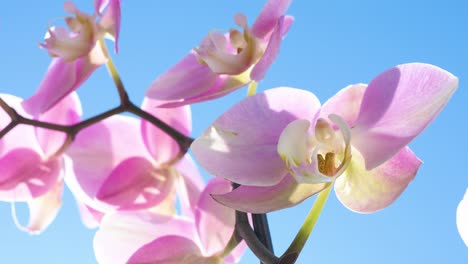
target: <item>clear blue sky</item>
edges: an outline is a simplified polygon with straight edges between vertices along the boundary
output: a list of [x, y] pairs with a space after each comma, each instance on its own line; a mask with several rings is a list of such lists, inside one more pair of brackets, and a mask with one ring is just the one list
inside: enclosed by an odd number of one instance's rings
[[[284, 42], [279, 57], [260, 86], [260, 90], [286, 85], [313, 91], [323, 102], [340, 89], [351, 83], [368, 82], [379, 73], [398, 64], [417, 61], [435, 64], [460, 77], [460, 87], [439, 117], [411, 146], [414, 151], [424, 162], [416, 178], [398, 200], [386, 210], [370, 215], [355, 214], [343, 207], [332, 194], [317, 225], [300, 258], [298, 263], [468, 263], [468, 249], [459, 237], [455, 223], [455, 210], [468, 185], [468, 176], [465, 168], [468, 146], [467, 109], [468, 63], [468, 3], [460, 0], [448, 0], [316, 1], [293, 1], [289, 11], [297, 19]], [[123, 1], [122, 7], [122, 24], [120, 54], [115, 57], [115, 62], [133, 101], [137, 103], [141, 102], [145, 90], [153, 80], [181, 58], [212, 29], [228, 29], [234, 25], [232, 18], [237, 11], [245, 12], [251, 23], [265, 1], [202, 0], [198, 1]], [[0, 44], [0, 92], [26, 97], [32, 94], [40, 82], [50, 60], [45, 51], [39, 49], [37, 44], [43, 38], [48, 22], [65, 15], [62, 0], [42, 1], [3, 1], [0, 10], [0, 32], [2, 40]], [[65, 192], [63, 208], [54, 223], [41, 236], [31, 236], [16, 229], [10, 216], [9, 204], [0, 202], [0, 263], [25, 263], [72, 264], [95, 263], [92, 247], [93, 230], [86, 229], [80, 222], [76, 205], [70, 193]], [[118, 100], [111, 80], [103, 67], [79, 90], [86, 117], [118, 104]], [[278, 253], [283, 252], [299, 228], [314, 199], [310, 199], [299, 206], [269, 215], [275, 248]], [[246, 95], [244, 89], [219, 100], [195, 105], [193, 109], [194, 130], [192, 135], [196, 137], [219, 115]], [[74, 1], [80, 8], [92, 11], [92, 0]], [[245, 254], [241, 263], [257, 263], [250, 252]]]

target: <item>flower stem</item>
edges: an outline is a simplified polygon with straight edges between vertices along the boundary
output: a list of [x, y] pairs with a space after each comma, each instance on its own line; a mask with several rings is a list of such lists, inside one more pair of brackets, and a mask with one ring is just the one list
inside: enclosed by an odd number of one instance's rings
[[259, 239], [266, 248], [272, 253], [274, 253], [273, 245], [270, 232], [267, 216], [266, 214], [252, 214], [252, 217], [254, 229], [255, 233]]
[[269, 264], [274, 264], [278, 263], [278, 258], [268, 249], [265, 246], [258, 238], [255, 233], [252, 229], [249, 223], [248, 218], [246, 213], [238, 211], [236, 211], [236, 230], [239, 234], [244, 240], [250, 249], [259, 259], [262, 263]]
[[302, 250], [317, 221], [328, 198], [330, 193], [332, 184], [329, 184], [329, 186], [321, 192], [319, 194], [315, 201], [313, 206], [306, 218], [301, 228], [297, 234], [295, 238], [289, 247], [281, 257], [279, 263], [291, 263], [291, 258], [297, 258]]
[[107, 47], [104, 40], [100, 37], [99, 42], [99, 43], [105, 56], [108, 58], [106, 64], [107, 69], [117, 89], [121, 103], [121, 105], [124, 105], [129, 102], [129, 98], [119, 74], [115, 65], [110, 55], [109, 54]]

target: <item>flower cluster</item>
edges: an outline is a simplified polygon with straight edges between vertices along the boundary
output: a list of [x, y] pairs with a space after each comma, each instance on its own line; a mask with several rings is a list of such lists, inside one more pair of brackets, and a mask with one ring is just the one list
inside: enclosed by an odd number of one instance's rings
[[[311, 196], [327, 194], [332, 184], [339, 200], [353, 212], [374, 213], [392, 204], [414, 178], [422, 162], [407, 145], [427, 127], [443, 109], [457, 88], [458, 80], [454, 75], [433, 65], [421, 63], [402, 64], [381, 73], [368, 84], [355, 84], [344, 88], [322, 105], [312, 92], [295, 88], [281, 87], [267, 90], [243, 99], [220, 117], [200, 136], [194, 140], [190, 137], [192, 122], [190, 104], [211, 100], [248, 85], [254, 87], [263, 79], [279, 53], [282, 40], [295, 20], [286, 14], [291, 0], [268, 0], [251, 27], [243, 14], [235, 14], [234, 21], [238, 28], [223, 32], [211, 32], [177, 64], [161, 75], [150, 86], [140, 107], [130, 101], [113, 63], [104, 38], [111, 38], [117, 54], [121, 16], [121, 2], [117, 0], [95, 0], [93, 15], [83, 12], [70, 2], [65, 3], [65, 11], [71, 15], [65, 18], [67, 27], [50, 27], [41, 46], [53, 59], [35, 94], [24, 100], [12, 95], [0, 94], [0, 167], [0, 200], [10, 202], [28, 202], [30, 222], [20, 228], [31, 233], [40, 233], [52, 222], [61, 206], [61, 196], [64, 185], [70, 189], [78, 203], [83, 223], [90, 228], [98, 227], [94, 241], [94, 249], [98, 263], [231, 263], [238, 262], [247, 244], [264, 263], [289, 263], [294, 261], [303, 245], [293, 245], [280, 259], [260, 247], [245, 214], [262, 214], [296, 205]], [[107, 66], [119, 93], [121, 103], [118, 107], [84, 120], [79, 97], [75, 91], [102, 65]], [[458, 225], [466, 241], [467, 203], [465, 198], [458, 208]], [[190, 147], [201, 166], [214, 176], [205, 184], [191, 155], [186, 152]], [[121, 115], [129, 111], [140, 118]]]

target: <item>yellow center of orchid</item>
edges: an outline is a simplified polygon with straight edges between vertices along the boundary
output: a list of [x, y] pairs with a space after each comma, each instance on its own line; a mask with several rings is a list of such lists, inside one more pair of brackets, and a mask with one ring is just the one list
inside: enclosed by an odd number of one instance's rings
[[288, 169], [298, 182], [309, 183], [318, 183], [334, 181], [337, 177], [341, 175], [348, 165], [351, 159], [350, 135], [350, 131], [349, 127], [343, 119], [336, 115], [330, 115], [329, 118], [339, 129], [335, 131], [328, 121], [322, 118], [317, 119], [313, 132], [310, 131], [311, 125], [310, 121], [306, 120], [297, 120], [292, 122], [283, 130], [278, 143], [278, 152], [280, 156], [284, 161]]

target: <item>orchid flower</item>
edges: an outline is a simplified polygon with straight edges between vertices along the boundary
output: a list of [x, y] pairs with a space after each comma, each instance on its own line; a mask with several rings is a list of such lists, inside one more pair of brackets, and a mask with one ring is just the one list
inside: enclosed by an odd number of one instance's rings
[[[116, 210], [136, 210], [152, 208], [167, 200], [172, 194], [179, 181], [183, 180], [186, 185], [198, 186], [201, 177], [188, 176], [195, 165], [189, 156], [184, 157], [181, 161], [174, 165], [169, 162], [179, 155], [179, 149], [177, 143], [170, 137], [147, 121], [121, 115], [116, 115], [95, 124], [81, 131], [67, 152], [73, 160], [73, 166], [74, 174], [66, 178], [67, 186], [71, 189], [78, 201], [82, 203], [81, 209], [85, 212], [91, 207], [91, 214], [98, 222], [102, 216], [98, 212], [105, 213], [112, 212]], [[143, 102], [142, 108], [188, 136], [191, 129], [191, 121], [190, 108], [187, 106], [169, 109], [157, 108], [158, 101], [147, 99]]]
[[[44, 230], [54, 219], [61, 205], [61, 197], [63, 186], [63, 174], [72, 173], [64, 168], [64, 156], [59, 150], [67, 137], [64, 133], [26, 125], [17, 125], [14, 129], [8, 132], [0, 141], [0, 166], [2, 170], [0, 174], [0, 200], [11, 202], [27, 202], [29, 209], [29, 222], [26, 227], [22, 227], [15, 218], [15, 222], [19, 228], [30, 233], [37, 234]], [[48, 111], [39, 116], [39, 120], [52, 122], [64, 125], [68, 125], [78, 122], [81, 115], [81, 106], [77, 95], [72, 93]], [[22, 116], [31, 118], [24, 110], [21, 105], [21, 98], [4, 94], [0, 96], [5, 101]], [[9, 117], [2, 111], [0, 115], [0, 127], [4, 127], [9, 121]]]
[[456, 222], [459, 233], [466, 246], [468, 247], [468, 188], [463, 199], [462, 199], [457, 208], [456, 217]]
[[[103, 46], [103, 37], [109, 37], [115, 41], [115, 51], [118, 52], [118, 41], [120, 25], [120, 0], [95, 0], [95, 15], [90, 15], [85, 13], [76, 8], [74, 4], [70, 2], [66, 2], [64, 6], [65, 11], [74, 15], [74, 17], [66, 17], [65, 20], [70, 31], [63, 27], [50, 27], [45, 38], [45, 42], [39, 45], [47, 50], [50, 56], [54, 58], [49, 66], [44, 78], [35, 94], [23, 102], [24, 109], [33, 116], [37, 116], [51, 108], [67, 95], [79, 88], [82, 83], [87, 80], [96, 69], [107, 62], [108, 55]], [[96, 21], [97, 17], [101, 20]]]
[[212, 196], [221, 203], [241, 211], [262, 213], [292, 206], [315, 194], [334, 182], [334, 189], [339, 200], [350, 210], [363, 213], [375, 212], [388, 206], [398, 197], [415, 176], [421, 162], [406, 145], [425, 129], [444, 107], [458, 86], [458, 79], [447, 71], [428, 64], [412, 63], [397, 66], [378, 75], [368, 86], [361, 84], [346, 87], [321, 106], [315, 95], [307, 91], [283, 87], [269, 90], [243, 100], [215, 121], [192, 146], [195, 157], [208, 172], [243, 185], [228, 194]]
[[155, 80], [145, 94], [149, 97], [169, 101], [163, 106], [171, 107], [205, 101], [223, 96], [254, 81], [257, 82], [263, 79], [268, 69], [277, 57], [282, 39], [293, 22], [293, 18], [285, 15], [291, 0], [269, 0], [265, 5], [251, 28], [248, 27], [247, 18], [242, 14], [237, 14], [234, 19], [236, 23], [244, 32], [232, 28], [227, 34], [214, 32], [210, 33], [203, 39], [198, 47], [193, 50], [177, 64]]
[[232, 190], [228, 181], [216, 178], [211, 180], [205, 188], [196, 202], [195, 217], [162, 215], [145, 212], [136, 212], [132, 213], [122, 212], [112, 213], [105, 216], [94, 238], [94, 249], [97, 260], [100, 264], [139, 263], [200, 263], [207, 264], [232, 263], [238, 261], [245, 248], [243, 243], [235, 248], [232, 252], [229, 244], [234, 231], [235, 219], [234, 210], [218, 204], [210, 197], [210, 193], [222, 193]]

